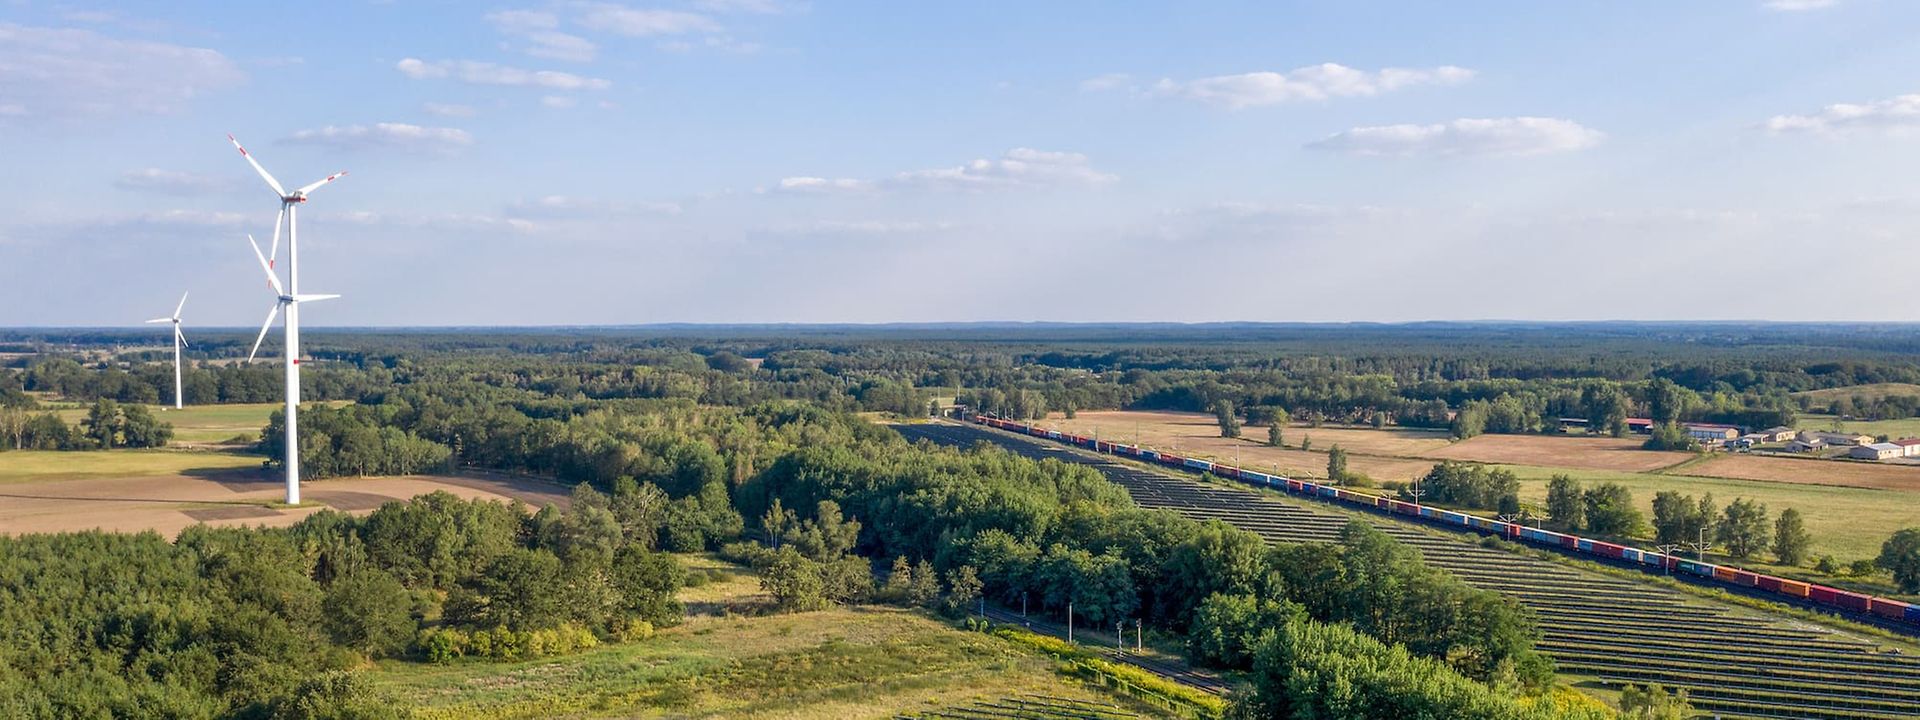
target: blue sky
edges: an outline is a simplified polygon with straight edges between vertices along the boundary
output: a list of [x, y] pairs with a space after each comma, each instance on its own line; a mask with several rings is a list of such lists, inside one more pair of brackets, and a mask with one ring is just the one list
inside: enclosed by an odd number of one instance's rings
[[1696, 2], [839, 3], [826, 1], [175, 3], [0, 3], [0, 291], [0, 325], [123, 325], [154, 316], [189, 289], [188, 325], [251, 325], [271, 303], [243, 237], [270, 233], [276, 202], [224, 139], [232, 131], [287, 185], [350, 170], [302, 209], [302, 290], [347, 296], [304, 313], [308, 325], [559, 324], [997, 320], [1920, 319], [1920, 231], [1920, 5], [1890, 0], [1703, 0]]

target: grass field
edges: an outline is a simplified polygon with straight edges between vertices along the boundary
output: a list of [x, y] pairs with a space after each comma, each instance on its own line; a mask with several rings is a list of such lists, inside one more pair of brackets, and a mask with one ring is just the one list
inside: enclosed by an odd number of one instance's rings
[[603, 647], [566, 657], [512, 663], [463, 661], [445, 667], [385, 661], [369, 672], [376, 684], [417, 705], [414, 717], [468, 720], [547, 717], [860, 719], [886, 718], [1031, 693], [1111, 703], [1122, 702], [1055, 674], [1052, 662], [985, 634], [965, 632], [911, 611], [879, 607], [845, 608], [818, 612], [752, 617], [713, 611], [753, 603], [760, 590], [750, 571], [704, 557], [689, 562], [704, 571], [720, 571], [727, 579], [682, 591], [691, 612], [686, 622], [645, 641]]
[[[148, 406], [160, 420], [172, 424], [175, 430], [174, 442], [193, 444], [220, 443], [241, 434], [257, 436], [266, 424], [271, 413], [282, 408], [282, 403], [195, 405], [176, 410], [169, 405], [152, 405]], [[88, 414], [85, 406], [73, 406], [56, 410], [61, 418], [71, 424], [80, 422]], [[337, 406], [345, 402], [331, 402], [326, 404]]]
[[1877, 436], [1884, 435], [1892, 439], [1912, 437], [1920, 437], [1920, 418], [1908, 418], [1876, 421], [1850, 420], [1836, 422], [1836, 417], [1829, 415], [1804, 414], [1797, 417], [1796, 427], [1805, 430], [1818, 430], [1822, 431], [1838, 429], [1845, 432]]
[[[1098, 426], [1100, 437], [1131, 443], [1136, 436], [1145, 444], [1258, 469], [1277, 469], [1284, 474], [1312, 478], [1325, 477], [1326, 449], [1336, 441], [1350, 452], [1349, 467], [1378, 481], [1403, 481], [1425, 473], [1440, 458], [1478, 461], [1513, 469], [1523, 480], [1523, 501], [1543, 507], [1546, 481], [1554, 474], [1565, 474], [1586, 482], [1618, 482], [1628, 487], [1648, 518], [1655, 493], [1669, 489], [1693, 495], [1712, 492], [1721, 508], [1739, 496], [1765, 503], [1774, 515], [1789, 506], [1801, 511], [1814, 538], [1814, 554], [1832, 554], [1844, 561], [1875, 556], [1881, 543], [1896, 530], [1920, 525], [1920, 467], [1722, 454], [1703, 459], [1691, 453], [1657, 453], [1637, 449], [1638, 440], [1591, 437], [1484, 435], [1454, 444], [1430, 430], [1290, 427], [1284, 430], [1288, 449], [1264, 448], [1265, 428], [1247, 427], [1242, 440], [1220, 438], [1212, 415], [1159, 412], [1105, 411], [1079, 413], [1073, 421], [1053, 416], [1041, 424], [1088, 435]], [[1312, 452], [1296, 449], [1307, 436], [1312, 438]]]
[[163, 449], [118, 449], [103, 451], [0, 451], [0, 485], [49, 481], [135, 476], [196, 474], [259, 467], [263, 457], [236, 453], [187, 451]]
[[1838, 399], [1859, 397], [1874, 400], [1889, 397], [1904, 397], [1920, 395], [1920, 385], [1901, 383], [1877, 383], [1790, 393], [1795, 398], [1808, 398], [1818, 403], [1830, 403]]

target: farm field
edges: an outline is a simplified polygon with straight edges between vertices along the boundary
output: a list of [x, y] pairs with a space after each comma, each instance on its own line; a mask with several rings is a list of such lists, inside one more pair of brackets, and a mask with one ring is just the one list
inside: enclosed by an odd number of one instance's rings
[[1920, 418], [1909, 418], [1873, 421], [1857, 420], [1847, 420], [1836, 423], [1836, 417], [1829, 415], [1804, 414], [1797, 417], [1796, 427], [1805, 430], [1828, 431], [1838, 427], [1841, 431], [1876, 436], [1885, 435], [1892, 439], [1911, 437], [1920, 437]]
[[[368, 512], [387, 502], [443, 490], [462, 497], [522, 501], [536, 506], [550, 502], [564, 506], [569, 498], [566, 488], [533, 481], [489, 475], [455, 476], [418, 476], [322, 480], [303, 484], [303, 507], [279, 508], [272, 506], [284, 497], [284, 484], [278, 476], [250, 468], [162, 475], [150, 467], [140, 474], [74, 479], [18, 482], [0, 486], [0, 533], [13, 534], [99, 529], [128, 532], [151, 530], [170, 537], [186, 527], [203, 522], [211, 525], [288, 526], [324, 507], [351, 512]], [[0, 454], [1, 464], [17, 453]], [[179, 453], [204, 457], [212, 453]], [[258, 458], [248, 458], [257, 468]], [[78, 455], [105, 453], [64, 453]]]
[[[1832, 554], [1843, 561], [1876, 556], [1881, 542], [1901, 528], [1920, 526], [1920, 467], [1723, 454], [1685, 465], [1696, 454], [1638, 451], [1637, 440], [1594, 437], [1483, 435], [1453, 444], [1434, 431], [1399, 429], [1289, 427], [1285, 431], [1286, 449], [1265, 447], [1265, 429], [1248, 427], [1240, 440], [1220, 438], [1214, 416], [1195, 413], [1116, 411], [1086, 412], [1071, 420], [1053, 415], [1043, 424], [1078, 434], [1100, 428], [1100, 435], [1130, 443], [1136, 434], [1146, 444], [1261, 469], [1278, 469], [1283, 475], [1325, 477], [1326, 448], [1337, 442], [1350, 452], [1349, 467], [1378, 481], [1403, 481], [1427, 472], [1440, 459], [1470, 460], [1506, 467], [1522, 477], [1522, 501], [1543, 507], [1547, 480], [1559, 473], [1587, 482], [1618, 482], [1629, 488], [1643, 513], [1651, 517], [1651, 501], [1659, 491], [1672, 490], [1695, 495], [1711, 491], [1721, 508], [1737, 497], [1755, 498], [1775, 514], [1789, 506], [1800, 510], [1814, 539], [1813, 555]], [[1313, 451], [1296, 449], [1305, 437], [1312, 437]]]
[[1920, 466], [1899, 464], [1817, 460], [1758, 456], [1738, 454], [1719, 454], [1701, 463], [1676, 470], [1675, 474], [1695, 475], [1785, 483], [1838, 486], [1899, 491], [1920, 491]]
[[[689, 611], [687, 621], [645, 641], [605, 646], [570, 656], [512, 663], [463, 661], [445, 667], [383, 661], [371, 673], [374, 684], [414, 703], [414, 718], [494, 719], [563, 717], [680, 718], [772, 718], [838, 720], [894, 717], [1031, 694], [1108, 704], [1121, 702], [1054, 673], [1051, 661], [988, 635], [962, 631], [914, 612], [886, 607], [864, 607], [756, 617], [734, 614], [764, 600], [752, 571], [697, 555], [686, 559], [691, 568], [724, 578], [681, 591]], [[1151, 717], [1146, 709], [1128, 708]]]
[[1903, 397], [1920, 395], [1920, 385], [1904, 383], [1877, 383], [1797, 392], [1789, 394], [1795, 398], [1808, 398], [1818, 403], [1829, 403], [1842, 398], [1862, 397], [1871, 400], [1875, 400], [1888, 397]]
[[263, 457], [236, 453], [194, 452], [171, 449], [117, 449], [104, 451], [50, 451], [28, 450], [0, 452], [0, 486], [23, 483], [149, 475], [196, 475], [259, 467]]
[[[158, 419], [173, 424], [175, 431], [174, 442], [188, 444], [220, 443], [242, 434], [258, 436], [271, 414], [283, 407], [283, 403], [251, 403], [241, 404], [192, 405], [176, 411], [169, 405], [148, 405]], [[87, 416], [87, 407], [65, 407], [57, 411], [61, 418], [71, 424], [79, 422]], [[349, 404], [345, 402], [321, 403], [333, 406]], [[317, 403], [303, 403], [303, 408]]]

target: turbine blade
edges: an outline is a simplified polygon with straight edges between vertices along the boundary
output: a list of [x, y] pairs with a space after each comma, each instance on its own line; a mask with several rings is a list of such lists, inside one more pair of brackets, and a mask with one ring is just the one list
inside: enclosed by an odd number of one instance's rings
[[255, 241], [249, 233], [248, 237], [250, 244], [263, 270], [267, 275], [269, 279], [270, 285], [277, 295], [285, 295], [280, 282], [266, 259], [259, 250]]
[[181, 312], [184, 308], [184, 304], [190, 291], [186, 292], [183, 292], [183, 295], [173, 314], [172, 319], [177, 320], [180, 316]]
[[277, 256], [277, 249], [282, 227], [285, 223], [285, 219], [287, 210], [287, 206], [283, 203], [277, 217], [271, 242], [271, 247], [267, 257], [269, 268], [271, 269]]
[[269, 330], [280, 308], [281, 303], [277, 302], [272, 307], [249, 354], [248, 361], [250, 364], [256, 355], [261, 343]]
[[189, 344], [186, 340], [183, 333], [180, 329], [178, 324], [176, 322], [174, 329], [176, 338], [183, 347], [189, 346]]
[[292, 297], [295, 302], [311, 302], [338, 298], [342, 296], [336, 294], [300, 294]]
[[143, 322], [149, 324], [168, 322], [172, 322], [174, 318], [167, 317], [161, 318], [151, 319]]
[[276, 193], [280, 197], [284, 199], [287, 194], [283, 188], [274, 177], [259, 164], [237, 140], [232, 134], [228, 134], [229, 140], [258, 173]]
[[322, 186], [347, 175], [347, 171], [344, 170], [312, 183], [297, 190], [296, 194], [304, 196]]

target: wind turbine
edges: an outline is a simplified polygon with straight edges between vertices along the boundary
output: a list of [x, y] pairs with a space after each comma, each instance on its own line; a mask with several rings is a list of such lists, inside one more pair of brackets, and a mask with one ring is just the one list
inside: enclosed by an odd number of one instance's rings
[[266, 334], [282, 307], [286, 309], [284, 324], [286, 403], [284, 418], [284, 437], [287, 501], [290, 505], [299, 503], [299, 481], [297, 431], [296, 415], [299, 402], [299, 335], [296, 309], [299, 303], [332, 299], [340, 296], [331, 294], [300, 295], [289, 293], [284, 289], [266, 256], [260, 252], [256, 242], [250, 234], [248, 240], [276, 296], [275, 304], [271, 307], [247, 361], [252, 362]]
[[[300, 300], [318, 300], [336, 296], [300, 296], [297, 266], [297, 206], [307, 201], [309, 193], [347, 174], [342, 171], [295, 190], [290, 193], [248, 153], [232, 134], [228, 134], [230, 141], [280, 199], [281, 206], [274, 230], [271, 254], [262, 256], [250, 235], [249, 240], [269, 277], [270, 285], [279, 299], [271, 310], [254, 349], [256, 353], [260, 341], [281, 307], [285, 306], [287, 402], [284, 418], [287, 481], [287, 503], [296, 505], [299, 501], [298, 452], [296, 422], [299, 389], [297, 368], [299, 363], [297, 305]], [[283, 289], [274, 271], [273, 255], [277, 253], [279, 231], [283, 221], [287, 229], [289, 252], [288, 280]]]
[[180, 329], [181, 315], [188, 293], [184, 292], [172, 316], [152, 319], [144, 322], [149, 324], [170, 322], [172, 326], [174, 345], [175, 384], [175, 410], [183, 409], [181, 350], [187, 344]]

